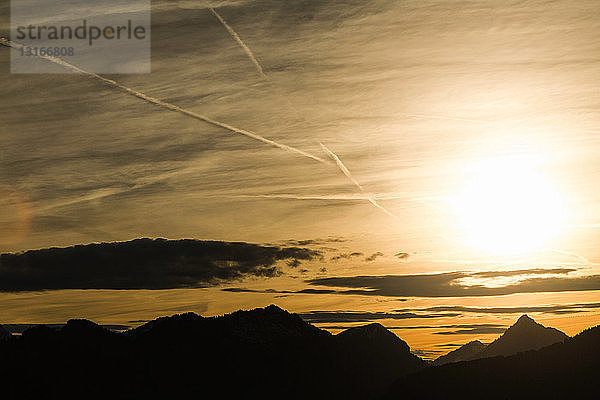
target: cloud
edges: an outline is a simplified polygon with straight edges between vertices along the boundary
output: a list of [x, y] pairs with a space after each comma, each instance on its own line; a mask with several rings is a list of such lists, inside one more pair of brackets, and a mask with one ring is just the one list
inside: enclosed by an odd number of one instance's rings
[[435, 358], [441, 354], [444, 353], [443, 351], [433, 350], [413, 349], [415, 350], [411, 350], [412, 354], [425, 359]]
[[251, 243], [189, 240], [138, 239], [128, 242], [92, 244], [71, 247], [29, 251], [18, 254], [4, 254], [0, 256], [0, 291], [9, 292], [63, 289], [164, 289], [201, 287], [212, 286], [250, 276], [263, 277], [275, 277], [282, 273], [276, 264], [279, 260], [311, 260], [321, 256], [319, 252], [307, 248], [266, 246]]
[[398, 312], [461, 312], [487, 314], [513, 314], [536, 313], [561, 314], [578, 313], [585, 312], [586, 309], [600, 309], [600, 303], [580, 303], [578, 304], [550, 305], [546, 306], [503, 307], [489, 307], [491, 308], [479, 307], [451, 306], [441, 306], [418, 309], [409, 309], [395, 310]]
[[318, 245], [322, 245], [332, 243], [341, 243], [346, 241], [345, 239], [336, 237], [331, 237], [327, 238], [321, 238], [311, 239], [299, 240], [291, 239], [280, 242], [288, 246], [301, 246]]
[[[127, 94], [163, 108], [212, 125], [247, 137], [284, 150], [298, 154], [302, 156], [324, 164], [330, 164], [329, 161], [294, 147], [269, 139], [258, 134], [244, 129], [238, 128], [227, 123], [222, 122], [209, 117], [158, 99], [124, 85], [118, 82], [95, 73], [84, 70], [59, 58], [39, 55], [38, 57], [59, 65], [73, 72], [86, 75], [123, 92]], [[22, 44], [10, 41], [0, 36], [0, 45], [13, 48], [19, 50], [24, 47]]]
[[538, 275], [551, 274], [568, 274], [569, 269], [532, 269], [530, 270], [518, 270], [518, 274], [514, 271], [493, 271], [494, 277], [513, 277], [517, 275], [525, 276], [522, 280], [497, 287], [491, 287], [462, 281], [466, 278], [482, 278], [482, 272], [454, 272], [434, 274], [410, 275], [368, 276], [334, 277], [312, 279], [306, 281], [309, 285], [343, 288], [351, 288], [347, 290], [336, 290], [337, 294], [354, 294], [380, 296], [405, 297], [453, 297], [476, 296], [495, 296], [519, 293], [578, 291], [600, 290], [600, 275], [595, 275], [572, 277], [526, 277], [532, 274]]
[[[385, 326], [386, 329], [391, 330], [423, 330], [436, 329], [440, 331], [434, 333], [438, 335], [470, 334], [488, 334], [503, 333], [508, 327], [503, 325], [495, 324], [484, 324], [465, 324], [443, 325], [406, 326]], [[337, 325], [320, 326], [321, 329], [336, 330], [349, 328], [349, 326]], [[339, 321], [340, 323], [347, 322], [371, 322], [368, 319], [363, 321]], [[441, 331], [443, 329], [452, 329], [452, 331]], [[444, 315], [447, 317], [451, 317], [456, 315]], [[462, 345], [452, 345], [450, 346], [458, 347]], [[317, 320], [315, 323], [319, 323]]]
[[318, 289], [310, 288], [304, 289], [297, 291], [286, 290], [268, 289], [253, 289], [234, 287], [230, 287], [221, 289], [221, 291], [227, 292], [238, 293], [252, 293], [275, 294], [333, 294], [338, 292], [332, 289]]
[[364, 255], [363, 253], [359, 252], [354, 252], [350, 253], [343, 253], [336, 256], [331, 257], [331, 261], [337, 261], [343, 259], [350, 259], [354, 257], [359, 257]]
[[432, 333], [438, 335], [459, 335], [468, 334], [472, 335], [477, 334], [501, 334], [505, 332], [507, 328], [502, 326], [481, 326], [479, 327], [467, 328], [450, 331], [442, 331]]
[[568, 268], [555, 268], [547, 269], [537, 268], [535, 269], [526, 269], [507, 271], [484, 271], [472, 273], [471, 276], [476, 277], [488, 278], [493, 277], [507, 277], [523, 275], [563, 274], [567, 274], [571, 272], [576, 272], [578, 269]]
[[371, 322], [377, 320], [393, 319], [394, 320], [433, 318], [454, 317], [459, 316], [459, 313], [429, 314], [401, 313], [377, 312], [349, 311], [310, 311], [310, 312], [298, 314], [306, 321], [312, 323], [339, 323], [362, 322]]
[[263, 68], [252, 51], [244, 42], [237, 33], [224, 19], [214, 8], [210, 7], [208, 8], [214, 16], [218, 19], [232, 37], [240, 46], [244, 51], [257, 69], [257, 71], [262, 78], [268, 79], [264, 73]]
[[467, 343], [459, 344], [452, 343], [449, 343], [445, 344], [438, 344], [434, 345], [434, 347], [447, 348], [455, 348], [463, 346], [463, 345]]
[[378, 252], [374, 253], [370, 256], [365, 258], [365, 261], [370, 262], [374, 261], [379, 257], [385, 255], [381, 252]]
[[360, 193], [365, 195], [367, 199], [370, 203], [390, 216], [396, 218], [396, 216], [384, 207], [378, 203], [374, 197], [370, 194], [366, 193], [363, 188], [360, 184], [353, 176], [348, 169], [344, 164], [337, 154], [334, 153], [322, 143], [320, 144], [325, 153], [329, 155], [336, 163], [344, 175], [359, 189]]

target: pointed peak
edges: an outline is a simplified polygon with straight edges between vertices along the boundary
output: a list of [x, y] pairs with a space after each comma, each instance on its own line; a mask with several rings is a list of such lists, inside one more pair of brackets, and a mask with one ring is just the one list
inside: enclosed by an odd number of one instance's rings
[[520, 317], [519, 318], [517, 322], [522, 321], [532, 321], [536, 322], [533, 319], [526, 314], [524, 314]]
[[534, 320], [526, 314], [523, 314], [516, 322], [513, 326], [535, 326], [540, 325]]

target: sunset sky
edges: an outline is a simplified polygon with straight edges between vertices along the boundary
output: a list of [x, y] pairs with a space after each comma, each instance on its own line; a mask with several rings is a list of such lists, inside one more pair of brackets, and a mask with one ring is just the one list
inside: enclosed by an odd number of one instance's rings
[[[218, 240], [254, 243], [262, 246], [305, 247], [319, 253], [310, 260], [278, 260], [281, 276], [249, 277], [200, 288], [129, 290], [71, 290], [27, 291], [0, 285], [0, 323], [56, 323], [82, 316], [100, 323], [134, 325], [139, 321], [184, 311], [213, 315], [275, 303], [334, 333], [349, 326], [377, 321], [390, 328], [419, 354], [428, 358], [474, 339], [490, 342], [522, 314], [572, 335], [598, 322], [600, 314], [600, 38], [600, 4], [597, 0], [567, 1], [391, 1], [279, 1], [275, 0], [163, 1], [152, 2], [152, 73], [108, 76], [133, 90], [309, 154], [303, 155], [198, 120], [132, 96], [83, 74], [25, 75], [10, 74], [10, 49], [0, 46], [0, 253], [59, 246], [150, 238]], [[0, 5], [0, 36], [9, 37], [9, 4]], [[240, 45], [230, 30], [235, 32], [251, 54]]]

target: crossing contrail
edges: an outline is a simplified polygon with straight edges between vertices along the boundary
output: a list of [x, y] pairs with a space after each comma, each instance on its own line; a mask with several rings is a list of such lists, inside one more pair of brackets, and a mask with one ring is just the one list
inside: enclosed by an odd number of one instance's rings
[[[239, 44], [255, 66], [260, 76], [268, 82], [271, 82], [265, 73], [261, 65], [249, 47], [245, 44], [237, 33], [214, 8], [208, 8], [211, 12], [227, 30], [235, 41]], [[341, 161], [338, 156], [332, 152], [321, 143], [320, 143], [324, 151], [333, 159], [344, 174], [353, 184], [359, 188], [360, 192], [364, 194], [369, 202], [389, 215], [394, 217], [394, 215], [382, 206], [371, 196], [365, 193], [361, 185], [357, 182], [349, 171]], [[280, 93], [294, 113], [303, 120], [305, 120], [286, 96], [284, 96]]]
[[255, 66], [259, 74], [263, 78], [268, 80], [268, 78], [264, 72], [262, 67], [253, 53], [249, 47], [245, 44], [237, 33], [224, 19], [214, 8], [208, 8], [211, 12], [220, 22], [224, 26], [235, 41], [239, 44]]
[[[128, 94], [153, 104], [160, 106], [164, 108], [210, 124], [237, 134], [243, 135], [281, 149], [295, 153], [319, 162], [325, 164], [330, 164], [329, 161], [294, 147], [286, 145], [264, 137], [253, 132], [232, 126], [226, 123], [218, 121], [207, 116], [185, 109], [173, 104], [160, 100], [128, 87], [111, 79], [109, 79], [95, 73], [84, 70], [57, 57], [37, 55], [37, 57], [51, 62], [77, 73], [83, 74], [103, 82]], [[0, 38], [0, 44], [10, 48], [21, 49], [23, 45], [9, 40], [5, 38]]]
[[322, 143], [320, 144], [325, 153], [327, 153], [336, 163], [340, 169], [349, 180], [356, 186], [357, 186], [361, 193], [365, 195], [367, 200], [373, 205], [392, 217], [397, 217], [384, 207], [377, 202], [371, 195], [365, 192], [363, 188], [360, 184], [352, 175], [348, 169], [341, 160], [338, 156], [329, 149]]
[[[44, 59], [77, 73], [83, 74], [100, 81], [108, 85], [147, 102], [207, 123], [234, 133], [240, 134], [248, 137], [287, 151], [293, 152], [324, 164], [331, 165], [330, 161], [291, 146], [286, 145], [269, 139], [250, 131], [235, 127], [226, 123], [215, 120], [209, 117], [180, 107], [171, 103], [166, 102], [126, 86], [116, 81], [78, 67], [57, 57], [37, 55], [36, 57]], [[321, 143], [320, 144], [322, 148], [335, 162], [344, 174], [366, 197], [369, 202], [390, 216], [394, 217], [396, 216], [382, 206], [369, 194], [365, 193], [361, 185], [354, 178], [338, 156]], [[10, 48], [21, 49], [23, 45], [9, 40], [5, 38], [0, 38], [0, 44]], [[102, 197], [114, 194], [121, 191], [117, 189], [116, 191], [111, 190], [105, 193], [98, 194]], [[265, 75], [256, 60], [253, 56], [251, 57], [258, 66], [261, 74]], [[244, 44], [243, 46], [252, 55], [251, 51]], [[219, 15], [219, 18], [228, 27]], [[228, 29], [236, 33], [229, 27]], [[240, 41], [239, 36], [235, 35]]]

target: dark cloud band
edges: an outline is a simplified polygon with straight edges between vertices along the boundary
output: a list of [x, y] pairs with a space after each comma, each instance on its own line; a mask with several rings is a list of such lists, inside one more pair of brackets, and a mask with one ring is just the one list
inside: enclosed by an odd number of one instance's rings
[[[563, 276], [537, 277], [527, 277], [527, 275], [566, 275], [575, 269], [533, 269], [531, 270], [507, 271], [479, 272], [475, 273], [455, 272], [435, 274], [409, 275], [333, 277], [313, 279], [305, 281], [310, 285], [337, 288], [347, 288], [347, 290], [335, 290], [340, 294], [356, 294], [378, 296], [403, 297], [455, 297], [478, 296], [495, 296], [522, 293], [581, 291], [600, 290], [600, 275], [596, 275], [573, 277]], [[484, 278], [521, 275], [525, 278], [515, 283], [499, 287], [488, 287], [481, 285], [462, 282], [464, 278]]]
[[489, 314], [513, 314], [536, 313], [559, 314], [572, 314], [584, 312], [590, 309], [600, 309], [600, 303], [577, 303], [575, 304], [552, 305], [544, 306], [533, 306], [511, 307], [477, 307], [455, 306], [440, 306], [418, 309], [407, 309], [395, 310], [398, 312], [457, 312], [466, 313]]
[[307, 248], [291, 247], [263, 246], [251, 243], [189, 240], [139, 239], [127, 242], [94, 244], [30, 251], [19, 254], [4, 254], [0, 256], [0, 291], [9, 292], [66, 289], [165, 289], [212, 286], [224, 282], [234, 281], [248, 276], [275, 277], [282, 273], [276, 264], [279, 260], [311, 260], [322, 255], [318, 252]]
[[354, 311], [311, 311], [299, 315], [305, 320], [312, 323], [339, 323], [362, 322], [370, 322], [378, 320], [392, 319], [393, 320], [416, 319], [454, 317], [459, 316], [461, 313], [447, 313], [427, 314], [405, 313], [368, 312]]

